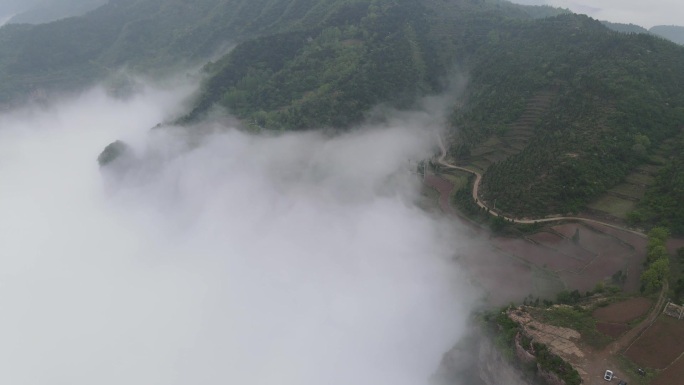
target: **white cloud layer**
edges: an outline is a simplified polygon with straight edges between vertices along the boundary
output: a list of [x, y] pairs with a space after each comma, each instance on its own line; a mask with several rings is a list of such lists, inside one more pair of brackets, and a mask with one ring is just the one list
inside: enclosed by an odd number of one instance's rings
[[[455, 242], [461, 242], [450, 228], [414, 206], [419, 185], [407, 171], [407, 159], [418, 159], [432, 151], [432, 137], [416, 127], [381, 127], [333, 138], [313, 133], [264, 137], [224, 129], [206, 136], [190, 136], [179, 130], [147, 130], [173, 112], [187, 94], [151, 90], [128, 102], [109, 100], [100, 90], [46, 109], [31, 109], [0, 116], [0, 383], [17, 385], [144, 384], [356, 384], [424, 384], [464, 327], [472, 294], [449, 257]], [[121, 137], [136, 150], [132, 165], [100, 173], [95, 159], [105, 145]]]

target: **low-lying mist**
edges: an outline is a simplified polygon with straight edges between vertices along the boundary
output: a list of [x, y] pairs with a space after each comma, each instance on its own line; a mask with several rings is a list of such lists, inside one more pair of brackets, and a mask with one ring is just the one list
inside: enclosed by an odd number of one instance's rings
[[[100, 89], [47, 108], [28, 108], [0, 116], [0, 383], [9, 384], [299, 384], [415, 385], [428, 382], [445, 352], [453, 346], [463, 331], [473, 293], [450, 258], [455, 244], [462, 241], [454, 228], [415, 206], [421, 185], [409, 162], [424, 158], [434, 152], [435, 136], [416, 120], [363, 128], [334, 138], [319, 133], [256, 135], [208, 124], [197, 135], [180, 128], [148, 129], [176, 112], [191, 90], [165, 91], [150, 89], [127, 101], [109, 99]], [[118, 138], [129, 144], [133, 152], [100, 170], [96, 160], [103, 148]]]

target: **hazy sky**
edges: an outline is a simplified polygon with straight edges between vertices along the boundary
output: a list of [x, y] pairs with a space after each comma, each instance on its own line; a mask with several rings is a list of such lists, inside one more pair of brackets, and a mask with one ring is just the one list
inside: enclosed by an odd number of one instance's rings
[[586, 14], [596, 19], [624, 23], [632, 23], [647, 28], [657, 25], [684, 25], [684, 0], [654, 0], [650, 1], [634, 0], [511, 0], [515, 3], [528, 4], [546, 4], [558, 7], [567, 8], [577, 13]]
[[[409, 172], [408, 159], [423, 159], [434, 151], [435, 139], [419, 120], [408, 120], [332, 138], [314, 132], [260, 137], [225, 128], [205, 136], [190, 136], [177, 129], [149, 130], [181, 107], [185, 93], [148, 90], [130, 101], [114, 100], [97, 90], [48, 108], [29, 108], [0, 116], [0, 383], [16, 385], [193, 385], [198, 384], [321, 385], [423, 385], [464, 330], [473, 293], [452, 257], [453, 250], [465, 240], [455, 227], [415, 206], [421, 182]], [[95, 160], [102, 148], [117, 138], [130, 143], [134, 153], [101, 173]]]

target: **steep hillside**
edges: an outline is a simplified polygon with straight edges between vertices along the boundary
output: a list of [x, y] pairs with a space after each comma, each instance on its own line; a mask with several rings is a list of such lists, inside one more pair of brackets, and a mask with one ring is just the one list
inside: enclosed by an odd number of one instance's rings
[[596, 20], [551, 7], [529, 7], [493, 0], [182, 0], [114, 0], [86, 15], [41, 25], [9, 25], [0, 29], [0, 104], [12, 104], [52, 90], [79, 89], [123, 68], [157, 77], [202, 62], [228, 44], [237, 44], [231, 53], [205, 66], [207, 79], [193, 109], [182, 120], [199, 119], [214, 106], [221, 106], [250, 126], [273, 129], [346, 128], [363, 120], [376, 105], [410, 108], [421, 95], [442, 93], [453, 73], [467, 74], [468, 84], [449, 117], [451, 158], [484, 172], [480, 198], [496, 203], [497, 209], [516, 216], [537, 216], [578, 211], [599, 194], [621, 182], [684, 126], [684, 47], [647, 34], [625, 34], [612, 31]]
[[673, 234], [680, 235], [684, 233], [684, 129], [679, 135], [665, 144], [663, 160], [657, 160], [661, 165], [653, 183], [646, 191], [644, 198], [639, 202], [635, 210], [628, 215], [631, 222], [640, 225], [658, 225], [670, 228]]
[[552, 7], [523, 7], [504, 2], [440, 1], [436, 0], [410, 1], [359, 0], [345, 3], [320, 18], [321, 22], [312, 29], [283, 33], [245, 42], [221, 60], [207, 67], [210, 77], [205, 86], [203, 96], [185, 120], [199, 119], [211, 106], [220, 105], [252, 125], [271, 129], [301, 129], [319, 127], [343, 128], [360, 121], [369, 109], [383, 102], [402, 109], [411, 106], [418, 96], [442, 91], [450, 72], [456, 67], [461, 59], [473, 54], [485, 40], [488, 26], [509, 19], [530, 20], [566, 12]]
[[254, 40], [237, 47], [231, 54], [209, 68], [213, 74], [198, 105], [188, 118], [195, 118], [216, 102], [240, 117], [263, 127], [283, 129], [297, 129], [327, 126], [342, 127], [359, 121], [366, 110], [380, 102], [392, 102], [406, 106], [419, 94], [434, 90], [438, 83], [435, 77], [446, 72], [436, 61], [436, 48], [428, 37], [429, 27], [427, 18], [423, 16], [428, 10], [415, 2], [403, 1], [394, 6], [378, 6], [366, 1], [347, 5], [328, 15], [317, 29], [279, 34]]
[[34, 24], [45, 23], [69, 17], [80, 16], [105, 4], [106, 0], [39, 0], [34, 3], [30, 1], [25, 1], [22, 5], [21, 11], [10, 19], [8, 23], [29, 23]]
[[19, 102], [28, 95], [53, 90], [78, 89], [108, 75], [124, 66], [129, 70], [150, 75], [159, 76], [189, 65], [204, 63], [209, 57], [231, 45], [252, 37], [281, 31], [308, 28], [317, 24], [330, 10], [347, 2], [342, 0], [201, 0], [190, 2], [182, 0], [112, 0], [107, 4], [83, 16], [39, 25], [7, 25], [0, 29], [0, 105]]
[[[684, 49], [664, 40], [643, 34], [626, 35], [610, 31], [598, 22], [583, 16], [571, 15], [530, 22], [511, 22], [499, 25], [489, 33], [496, 38], [481, 46], [471, 61], [472, 68], [470, 86], [464, 106], [455, 111], [452, 121], [456, 138], [450, 153], [466, 165], [481, 160], [476, 165], [485, 170], [481, 192], [484, 200], [497, 202], [497, 208], [514, 215], [535, 216], [578, 211], [594, 196], [621, 181], [629, 171], [645, 160], [652, 147], [676, 133], [684, 123], [684, 95], [679, 91], [684, 83]], [[550, 105], [536, 113], [536, 122], [527, 122], [534, 133], [528, 143], [517, 148], [518, 153], [504, 159], [485, 162], [473, 150], [488, 140], [504, 138], [529, 105], [541, 92], [554, 94]], [[505, 151], [496, 144], [492, 151]]]

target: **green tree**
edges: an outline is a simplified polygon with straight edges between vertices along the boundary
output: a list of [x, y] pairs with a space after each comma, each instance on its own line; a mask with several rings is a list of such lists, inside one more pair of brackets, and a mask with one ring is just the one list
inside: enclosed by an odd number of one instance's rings
[[651, 264], [647, 270], [642, 274], [641, 279], [642, 287], [645, 292], [652, 292], [660, 288], [664, 283], [670, 271], [669, 266], [669, 260], [666, 258], [661, 258]]

